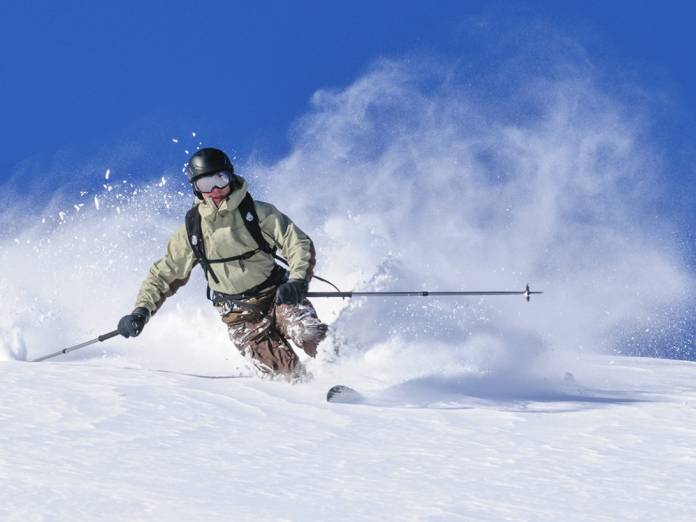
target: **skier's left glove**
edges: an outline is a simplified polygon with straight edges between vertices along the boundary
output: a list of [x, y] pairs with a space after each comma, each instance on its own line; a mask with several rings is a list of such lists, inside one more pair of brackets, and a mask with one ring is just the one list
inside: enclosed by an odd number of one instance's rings
[[302, 303], [306, 295], [308, 288], [308, 284], [306, 280], [302, 279], [291, 279], [277, 287], [275, 302], [278, 304], [285, 304], [296, 305]]
[[126, 338], [138, 336], [142, 331], [150, 316], [149, 310], [143, 307], [137, 307], [132, 313], [121, 318], [118, 324], [118, 329], [119, 334]]

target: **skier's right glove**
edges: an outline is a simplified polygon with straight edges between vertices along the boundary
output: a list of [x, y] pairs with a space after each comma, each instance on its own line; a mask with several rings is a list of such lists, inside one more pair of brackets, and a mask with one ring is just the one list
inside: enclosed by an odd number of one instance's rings
[[118, 324], [117, 329], [120, 335], [127, 338], [132, 337], [137, 337], [142, 331], [150, 316], [149, 310], [143, 307], [137, 307], [132, 313], [121, 318]]

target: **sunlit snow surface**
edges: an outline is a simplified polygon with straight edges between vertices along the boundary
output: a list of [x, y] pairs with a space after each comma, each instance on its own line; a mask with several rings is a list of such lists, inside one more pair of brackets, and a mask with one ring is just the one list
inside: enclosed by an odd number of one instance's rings
[[[557, 379], [510, 385], [505, 378], [465, 375], [415, 380], [369, 393], [367, 405], [325, 404], [323, 397], [330, 379], [296, 387], [218, 373], [216, 379], [142, 369], [127, 369], [107, 362], [87, 361], [77, 364], [0, 362], [0, 385], [2, 389], [0, 447], [0, 516], [1, 520], [478, 520], [483, 521], [694, 520], [696, 509], [692, 499], [696, 478], [696, 364], [652, 359], [594, 359], [583, 362], [572, 383]], [[370, 387], [355, 377], [351, 383]]]
[[[664, 173], [634, 107], [603, 94], [584, 70], [564, 69], [566, 77], [516, 83], [506, 77], [515, 96], [456, 83], [440, 64], [382, 62], [345, 89], [315, 93], [310, 111], [293, 129], [291, 152], [273, 164], [252, 160], [237, 165], [256, 198], [273, 202], [316, 241], [319, 273], [347, 290], [522, 290], [527, 282], [546, 293], [527, 303], [520, 297], [315, 300], [320, 316], [331, 325], [331, 338], [320, 350], [319, 361], [307, 361], [315, 380], [297, 386], [254, 379], [209, 303], [200, 271], [155, 315], [137, 340], [117, 338], [45, 363], [22, 362], [113, 331], [120, 316], [132, 309], [140, 282], [192, 202], [178, 163], [166, 172], [153, 172], [149, 183], [131, 181], [115, 155], [76, 180], [65, 171], [66, 189], [41, 206], [18, 202], [2, 209], [0, 243], [0, 481], [0, 519], [15, 520], [631, 520], [691, 520], [696, 471], [695, 367], [692, 363], [613, 357], [617, 351], [640, 353], [649, 342], [661, 356], [680, 357], [695, 353], [691, 345], [662, 344], [692, 307], [694, 280], [685, 263], [678, 227], [655, 216], [654, 207]], [[355, 386], [368, 397], [363, 405], [330, 405], [323, 402], [327, 388], [338, 383]], [[204, 137], [170, 143], [182, 156]], [[327, 352], [336, 346], [342, 355], [332, 364]], [[315, 280], [312, 290], [327, 289]]]

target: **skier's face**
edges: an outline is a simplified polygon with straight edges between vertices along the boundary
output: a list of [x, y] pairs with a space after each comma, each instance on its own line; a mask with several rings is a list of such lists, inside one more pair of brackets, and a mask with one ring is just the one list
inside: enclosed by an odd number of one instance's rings
[[202, 192], [204, 199], [211, 199], [217, 207], [231, 192], [231, 188], [229, 184], [224, 187], [220, 188], [215, 186], [210, 192]]

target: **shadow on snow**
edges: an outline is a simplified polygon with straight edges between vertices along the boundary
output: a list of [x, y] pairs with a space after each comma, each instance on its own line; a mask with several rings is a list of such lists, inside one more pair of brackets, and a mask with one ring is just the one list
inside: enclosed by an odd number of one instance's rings
[[469, 409], [477, 407], [492, 407], [508, 411], [556, 413], [578, 411], [606, 406], [623, 405], [654, 401], [640, 392], [594, 389], [578, 385], [570, 374], [566, 374], [566, 378], [557, 380], [525, 378], [507, 375], [473, 375], [430, 376], [411, 379], [378, 392], [367, 394], [363, 404], [377, 406], [440, 409]]

